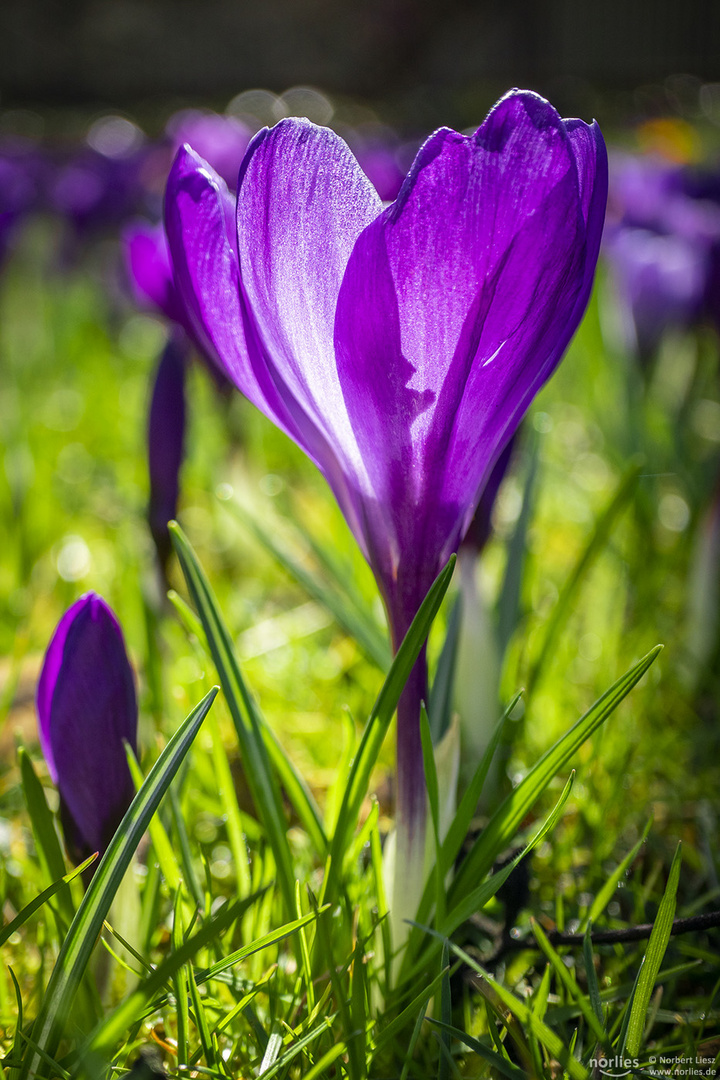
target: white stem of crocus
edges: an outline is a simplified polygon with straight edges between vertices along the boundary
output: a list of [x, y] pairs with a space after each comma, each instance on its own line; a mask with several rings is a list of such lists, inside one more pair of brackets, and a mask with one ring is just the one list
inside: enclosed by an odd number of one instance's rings
[[416, 828], [412, 831], [403, 826], [403, 822], [398, 819], [395, 829], [388, 837], [385, 848], [383, 862], [386, 894], [388, 902], [390, 931], [393, 951], [393, 960], [391, 968], [393, 980], [398, 972], [411, 927], [408, 920], [415, 919], [424, 888], [428, 870], [428, 855], [427, 832], [423, 826], [422, 832]]
[[[462, 619], [459, 637], [455, 684], [455, 704], [460, 717], [462, 746], [461, 779], [464, 783], [469, 782], [490, 740], [498, 720], [499, 682], [500, 667], [495, 632], [477, 577], [478, 561], [475, 552], [460, 549], [458, 565], [462, 603]], [[498, 778], [491, 769], [483, 796], [485, 803]]]
[[[435, 849], [432, 828], [427, 817], [421, 834], [416, 821], [410, 830], [399, 816], [395, 829], [388, 837], [385, 848], [383, 866], [393, 952], [392, 975], [397, 975], [411, 927], [408, 920], [415, 919], [422, 895], [435, 863]], [[435, 757], [439, 799], [439, 840], [443, 840], [455, 813], [457, 802], [457, 787], [460, 757], [460, 728], [455, 717], [447, 732], [435, 749]]]

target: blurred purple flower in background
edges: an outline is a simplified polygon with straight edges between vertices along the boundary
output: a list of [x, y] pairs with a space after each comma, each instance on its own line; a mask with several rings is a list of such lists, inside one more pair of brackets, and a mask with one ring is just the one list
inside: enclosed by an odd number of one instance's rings
[[77, 863], [96, 851], [103, 853], [135, 794], [124, 746], [126, 740], [136, 753], [138, 714], [134, 680], [120, 627], [108, 604], [97, 594], [90, 591], [73, 604], [60, 620], [46, 653], [36, 693], [40, 742], [52, 780], [59, 790], [61, 819], [69, 856]]
[[[498, 103], [474, 136], [440, 129], [422, 146], [395, 202], [386, 209], [345, 143], [333, 132], [301, 120], [286, 120], [254, 137], [242, 166], [237, 197], [237, 251], [226, 230], [226, 185], [193, 151], [180, 150], [170, 175], [166, 197], [166, 226], [178, 285], [197, 331], [244, 394], [304, 449], [324, 474], [377, 578], [388, 611], [393, 645], [397, 648], [435, 576], [459, 544], [494, 465], [537, 391], [554, 371], [586, 308], [597, 259], [607, 192], [606, 153], [598, 127], [560, 118], [550, 104], [531, 92], [513, 91]], [[424, 848], [426, 801], [419, 727], [419, 701], [428, 696], [425, 654], [421, 655], [398, 705], [397, 791], [398, 873], [402, 876]]]
[[166, 132], [174, 153], [184, 144], [188, 144], [204, 159], [209, 162], [231, 188], [236, 186], [240, 165], [252, 135], [251, 131], [239, 118], [195, 109], [188, 109], [175, 114], [166, 125]]
[[175, 286], [164, 227], [162, 223], [154, 224], [143, 219], [128, 224], [123, 232], [122, 241], [128, 277], [136, 301], [140, 307], [150, 307], [187, 332], [193, 333], [187, 321], [183, 304]]
[[[222, 365], [196, 332], [175, 282], [163, 223], [138, 220], [125, 227], [122, 239], [128, 276], [138, 305], [158, 311], [176, 328], [160, 359], [153, 391], [148, 427], [150, 490], [149, 523], [158, 554], [161, 571], [164, 577], [170, 550], [167, 522], [177, 514], [180, 466], [182, 462], [186, 419], [184, 388], [185, 370], [191, 342], [205, 362], [221, 394], [230, 387]], [[176, 149], [180, 139], [191, 141], [200, 148], [220, 174], [235, 183], [250, 136], [249, 129], [235, 118], [193, 110], [174, 115], [167, 127], [168, 137]], [[228, 195], [226, 209], [229, 240], [234, 244], [234, 205]]]
[[70, 226], [76, 238], [81, 239], [97, 233], [108, 233], [140, 211], [146, 202], [147, 194], [141, 175], [146, 153], [144, 147], [122, 156], [109, 156], [86, 146], [81, 151], [58, 157], [48, 173], [45, 201], [48, 209], [64, 219]]
[[44, 165], [44, 158], [38, 145], [31, 141], [16, 138], [3, 140], [0, 144], [0, 264], [5, 256], [16, 228], [23, 217], [37, 208]]
[[720, 263], [720, 206], [712, 202], [688, 169], [649, 157], [642, 158], [619, 155], [612, 159], [609, 211], [603, 246], [614, 280], [621, 314], [624, 345], [646, 362], [655, 354], [664, 334], [669, 330], [687, 330], [706, 317], [720, 323], [720, 302], [718, 270]]
[[[348, 132], [347, 141], [362, 169], [375, 187], [381, 200], [385, 202], [394, 200], [398, 195], [407, 171], [401, 165], [402, 148], [396, 134], [389, 128], [373, 125], [368, 130], [361, 128]], [[193, 143], [189, 144], [197, 151]]]

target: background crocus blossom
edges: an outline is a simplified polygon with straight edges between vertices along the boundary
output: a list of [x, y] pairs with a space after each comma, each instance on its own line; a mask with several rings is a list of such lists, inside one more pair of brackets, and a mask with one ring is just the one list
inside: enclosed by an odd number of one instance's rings
[[99, 595], [90, 591], [73, 604], [60, 620], [46, 653], [37, 692], [40, 743], [52, 778], [60, 793], [61, 816], [68, 852], [77, 863], [95, 851], [104, 851], [135, 793], [125, 753], [124, 740], [136, 751], [138, 710], [134, 682], [120, 626], [111, 609]]
[[720, 208], [713, 199], [712, 175], [699, 174], [654, 158], [617, 155], [611, 160], [611, 180], [608, 219], [603, 246], [615, 283], [622, 323], [623, 344], [645, 362], [651, 361], [667, 329], [687, 330], [706, 317], [718, 321], [718, 289], [720, 257]]
[[[189, 147], [178, 152], [166, 192], [166, 227], [177, 282], [196, 330], [242, 392], [305, 450], [323, 472], [376, 575], [385, 600], [396, 648], [438, 571], [458, 545], [497, 458], [537, 392], [556, 367], [584, 311], [595, 270], [607, 194], [607, 154], [597, 125], [562, 119], [549, 103], [529, 91], [512, 91], [496, 105], [474, 136], [439, 129], [421, 148], [395, 202], [386, 208], [344, 141], [331, 131], [294, 118], [258, 133], [243, 160], [237, 194], [237, 251], [227, 235], [224, 208], [227, 196], [223, 182]], [[419, 730], [419, 701], [427, 691], [425, 659], [420, 657], [398, 708], [398, 867], [405, 874], [411, 852], [424, 847], [425, 793]]]
[[180, 471], [184, 454], [186, 417], [185, 382], [188, 353], [187, 339], [177, 332], [169, 340], [161, 356], [155, 375], [148, 420], [148, 454], [150, 493], [148, 512], [149, 525], [158, 554], [161, 570], [165, 571], [171, 550], [168, 522], [177, 516]]

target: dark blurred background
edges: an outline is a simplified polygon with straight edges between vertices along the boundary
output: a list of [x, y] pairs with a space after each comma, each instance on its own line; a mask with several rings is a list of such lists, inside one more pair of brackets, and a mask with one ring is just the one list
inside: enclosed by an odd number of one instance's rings
[[640, 119], [683, 107], [683, 98], [697, 100], [697, 86], [720, 81], [720, 3], [716, 0], [607, 0], [591, 3], [569, 0], [368, 0], [262, 0], [0, 0], [0, 109], [54, 111], [58, 119], [94, 109], [126, 110], [151, 128], [175, 108], [200, 103], [222, 109], [235, 94], [250, 87], [266, 87], [276, 93], [297, 84], [314, 85], [337, 97], [365, 101], [392, 124], [422, 128], [447, 122], [460, 127], [480, 121], [491, 101], [511, 85], [526, 85], [546, 94], [561, 111], [614, 120]]

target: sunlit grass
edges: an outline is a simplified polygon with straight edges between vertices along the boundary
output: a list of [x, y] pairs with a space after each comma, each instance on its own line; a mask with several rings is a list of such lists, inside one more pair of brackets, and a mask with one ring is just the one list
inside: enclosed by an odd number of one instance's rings
[[[502, 672], [503, 702], [529, 683], [558, 597], [636, 454], [642, 457], [636, 488], [579, 582], [553, 648], [506, 727], [506, 767], [497, 798], [523, 778], [542, 755], [604, 691], [659, 641], [667, 648], [628, 698], [574, 756], [575, 781], [560, 821], [529, 858], [526, 895], [521, 884], [513, 924], [530, 937], [532, 915], [547, 929], [581, 927], [604, 884], [653, 819], [647, 840], [599, 920], [607, 928], [654, 920], [678, 840], [684, 853], [676, 901], [679, 917], [720, 906], [716, 844], [720, 772], [715, 687], [709, 672], [687, 676], [687, 586], [701, 516], [711, 497], [720, 455], [716, 340], [708, 332], [662, 356], [648, 384], [601, 334], [602, 289], [559, 372], [533, 405], [517, 461], [496, 505], [496, 531], [477, 574], [489, 606], [499, 596], [533, 454], [538, 459], [517, 623]], [[386, 739], [372, 776], [379, 807], [366, 797], [358, 818], [368, 824], [346, 871], [347, 900], [338, 892], [336, 918], [315, 924], [313, 904], [321, 902], [325, 867], [287, 798], [289, 856], [300, 882], [299, 909], [289, 913], [250, 793], [228, 707], [220, 695], [180, 769], [175, 795], [160, 810], [183, 883], [176, 892], [144, 841], [103, 936], [135, 972], [174, 956], [186, 927], [208, 935], [150, 998], [151, 1012], [131, 1008], [127, 1028], [102, 1028], [139, 978], [100, 947], [92, 961], [77, 1012], [80, 1046], [95, 1029], [94, 1052], [116, 1052], [118, 1069], [130, 1067], [140, 1048], [154, 1042], [174, 1075], [180, 1055], [201, 1077], [261, 1068], [284, 1076], [444, 1076], [444, 1051], [421, 1010], [478, 1040], [502, 1061], [485, 1060], [455, 1037], [447, 1042], [461, 1076], [501, 1075], [505, 1067], [558, 1076], [556, 1046], [517, 1013], [520, 1033], [515, 1043], [479, 989], [471, 969], [450, 953], [423, 970], [411, 994], [385, 1001], [378, 849], [392, 819], [392, 738]], [[83, 590], [94, 588], [110, 602], [122, 623], [139, 680], [141, 768], [145, 776], [180, 723], [218, 679], [206, 653], [162, 597], [146, 523], [145, 414], [152, 372], [165, 335], [161, 323], [132, 309], [123, 294], [112, 249], [101, 246], [76, 267], [61, 264], [54, 228], [38, 221], [27, 230], [0, 283], [3, 469], [0, 474], [1, 883], [6, 923], [51, 883], [24, 799], [15, 747], [26, 746], [53, 812], [58, 804], [37, 745], [33, 697], [44, 648], [61, 613]], [[282, 541], [306, 570], [319, 572], [306, 532], [336, 552], [372, 620], [385, 627], [376, 587], [325, 485], [298, 450], [237, 396], [222, 400], [200, 365], [191, 373], [189, 453], [183, 472], [180, 520], [213, 585], [246, 679], [267, 720], [324, 814], [343, 797], [337, 767], [373, 708], [384, 674], [320, 603], [279, 566], [233, 510], [235, 501]], [[646, 1047], [677, 1053], [718, 1035], [717, 940], [711, 933], [671, 938]], [[66, 928], [61, 909], [48, 903], [6, 941], [0, 981], [0, 1024], [11, 1065], [23, 1054], [12, 971], [21, 992], [24, 1033], [37, 1014]], [[569, 1048], [578, 1024], [573, 996], [555, 975], [549, 993], [539, 953], [509, 951], [493, 967], [494, 976]], [[596, 947], [598, 988], [616, 1032], [646, 946]], [[301, 915], [308, 917], [306, 956], [299, 931], [204, 982], [190, 995], [187, 1017], [176, 1006], [191, 977]], [[502, 926], [507, 894], [454, 934], [457, 944], [485, 963], [497, 945], [487, 918]], [[512, 847], [530, 840], [563, 792], [570, 764], [551, 784]], [[219, 905], [256, 892], [258, 897], [215, 936]], [[580, 948], [572, 947], [565, 960], [583, 996], [589, 991]], [[431, 657], [439, 655], [449, 614], [447, 600], [431, 636]], [[383, 1039], [383, 1008], [390, 1022], [412, 1003], [410, 1014]], [[251, 856], [241, 868], [235, 829], [244, 833]], [[172, 587], [188, 597], [177, 563], [170, 570]], [[582, 1022], [582, 1057], [589, 1058], [591, 1036]], [[123, 936], [137, 949], [143, 963], [123, 949]], [[71, 884], [73, 911], [83, 890]]]

